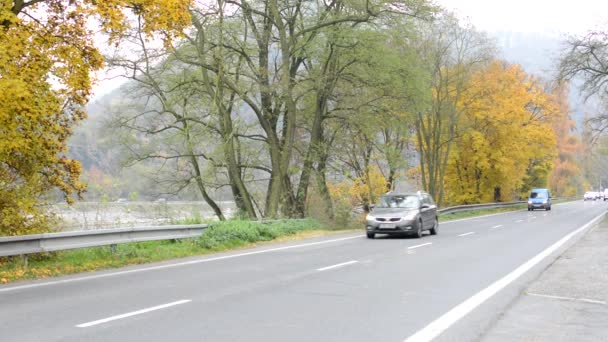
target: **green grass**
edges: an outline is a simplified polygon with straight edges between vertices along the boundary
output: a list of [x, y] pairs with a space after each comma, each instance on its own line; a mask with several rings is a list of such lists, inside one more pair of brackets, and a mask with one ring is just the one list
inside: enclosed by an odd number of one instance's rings
[[108, 246], [88, 248], [35, 255], [30, 256], [27, 267], [20, 258], [0, 258], [0, 283], [6, 283], [19, 280], [34, 279], [105, 269], [116, 268], [125, 266], [212, 253], [253, 246], [267, 241], [296, 239], [314, 235], [325, 234], [334, 229], [328, 228], [312, 218], [304, 220], [292, 220], [274, 221], [266, 223], [234, 220], [214, 223], [200, 238], [176, 240], [168, 240], [121, 244], [117, 246], [114, 250]]

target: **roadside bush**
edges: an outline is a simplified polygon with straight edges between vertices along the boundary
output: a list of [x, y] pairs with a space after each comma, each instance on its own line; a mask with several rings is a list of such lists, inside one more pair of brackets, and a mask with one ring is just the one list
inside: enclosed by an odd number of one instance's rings
[[214, 223], [207, 229], [199, 240], [199, 244], [202, 248], [211, 249], [220, 249], [224, 247], [233, 247], [259, 241], [267, 241], [275, 239], [282, 236], [292, 235], [300, 231], [315, 229], [321, 229], [322, 225], [315, 220], [309, 219], [304, 220], [291, 220], [264, 222], [256, 221], [245, 221], [233, 220]]

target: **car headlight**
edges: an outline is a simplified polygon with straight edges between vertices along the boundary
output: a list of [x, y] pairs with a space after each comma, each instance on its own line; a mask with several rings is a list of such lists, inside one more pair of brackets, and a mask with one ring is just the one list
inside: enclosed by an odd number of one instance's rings
[[544, 199], [543, 204], [547, 204], [547, 200], [545, 200]]
[[371, 221], [375, 220], [375, 217], [373, 215], [369, 214], [366, 216], [366, 220], [370, 220]]
[[532, 204], [532, 201], [528, 201], [528, 204]]

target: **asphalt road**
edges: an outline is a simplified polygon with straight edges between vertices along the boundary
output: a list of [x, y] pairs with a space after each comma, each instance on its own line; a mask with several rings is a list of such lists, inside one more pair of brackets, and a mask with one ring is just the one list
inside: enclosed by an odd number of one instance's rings
[[608, 204], [581, 201], [555, 205], [552, 211], [520, 211], [440, 224], [439, 235], [414, 238], [380, 238], [369, 240], [359, 234], [326, 237], [235, 252], [122, 269], [0, 287], [0, 341], [361, 341], [427, 341], [435, 337], [439, 341], [475, 341], [498, 319], [525, 285], [529, 283], [570, 244], [579, 237], [584, 227], [604, 214]]

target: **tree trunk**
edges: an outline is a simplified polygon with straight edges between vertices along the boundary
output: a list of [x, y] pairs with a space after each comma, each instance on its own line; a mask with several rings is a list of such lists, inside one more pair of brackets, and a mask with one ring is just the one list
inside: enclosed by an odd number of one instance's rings
[[316, 175], [317, 185], [319, 192], [325, 203], [325, 210], [327, 215], [330, 220], [334, 220], [334, 216], [333, 203], [329, 191], [326, 180], [326, 171], [328, 155], [328, 146], [325, 146], [321, 152], [319, 157], [319, 161], [316, 170]]
[[190, 138], [189, 130], [188, 126], [186, 122], [184, 122], [184, 128], [186, 132], [186, 142], [188, 150], [187, 153], [189, 154], [191, 163], [195, 172], [196, 183], [201, 194], [206, 203], [210, 206], [220, 221], [224, 221], [225, 217], [219, 207], [216, 203], [208, 194], [202, 178], [202, 174], [198, 160], [195, 155]]

